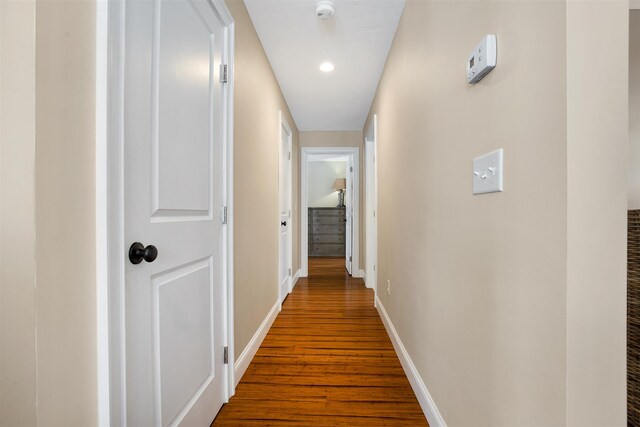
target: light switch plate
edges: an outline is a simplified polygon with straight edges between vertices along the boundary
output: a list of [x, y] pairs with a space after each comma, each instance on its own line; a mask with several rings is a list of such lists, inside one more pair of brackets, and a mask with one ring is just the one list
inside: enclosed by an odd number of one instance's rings
[[495, 151], [475, 158], [473, 162], [473, 194], [480, 194], [503, 191], [503, 148]]

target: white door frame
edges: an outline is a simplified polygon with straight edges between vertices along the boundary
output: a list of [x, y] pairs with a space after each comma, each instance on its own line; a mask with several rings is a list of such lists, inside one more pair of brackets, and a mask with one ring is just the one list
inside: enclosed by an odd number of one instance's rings
[[308, 169], [308, 164], [311, 160], [312, 156], [343, 155], [350, 157], [354, 168], [354, 179], [353, 186], [354, 190], [353, 199], [353, 218], [352, 267], [353, 277], [362, 277], [359, 265], [360, 205], [360, 176], [359, 147], [302, 147], [301, 152], [300, 176], [301, 180], [301, 208], [300, 215], [301, 227], [300, 231], [301, 243], [301, 258], [300, 262], [301, 268], [301, 277], [308, 277]]
[[[292, 261], [293, 229], [292, 225], [293, 221], [292, 213], [292, 193], [293, 185], [292, 162], [293, 155], [292, 150], [292, 130], [281, 110], [279, 113], [279, 139], [278, 143], [279, 151], [279, 198], [283, 190], [282, 186], [283, 178], [281, 175], [282, 168], [281, 163], [283, 156], [282, 149], [283, 131], [287, 135], [289, 155], [290, 155], [287, 171], [289, 186], [289, 192], [287, 196], [289, 209], [288, 215], [289, 227], [287, 235], [287, 243], [288, 249], [286, 253], [286, 266], [289, 272], [287, 289], [289, 294], [292, 290], [292, 267], [293, 269]], [[280, 301], [280, 309], [282, 308], [282, 304], [287, 295], [281, 295], [280, 285], [280, 278], [278, 274], [278, 293]], [[282, 252], [281, 241], [279, 237], [278, 266], [279, 270], [281, 260], [280, 256]], [[278, 218], [280, 218], [280, 206], [278, 206]]]
[[[125, 295], [124, 289], [125, 281], [126, 243], [124, 239], [124, 137], [123, 133], [124, 69], [124, 21], [125, 1], [111, 1], [97, 2], [96, 21], [96, 231], [97, 328], [98, 398], [98, 422], [100, 426], [118, 425], [126, 427], [126, 402]], [[224, 108], [223, 115], [223, 202], [227, 208], [227, 226], [221, 234], [224, 242], [223, 265], [225, 336], [222, 340], [228, 348], [229, 357], [224, 380], [227, 401], [234, 393], [234, 358], [233, 267], [233, 124], [234, 38], [235, 30], [234, 21], [223, 0], [208, 0], [223, 25], [226, 39], [222, 56], [228, 67], [228, 83], [222, 88]]]
[[[378, 198], [377, 193], [378, 178], [377, 173], [377, 115], [374, 114], [371, 121], [365, 136], [364, 142], [365, 146], [365, 183], [366, 229], [365, 233], [366, 243], [365, 282], [366, 286], [373, 289], [375, 294], [377, 294], [377, 254], [377, 227], [374, 227], [375, 217], [378, 209], [377, 202]], [[374, 306], [376, 300], [374, 297]]]

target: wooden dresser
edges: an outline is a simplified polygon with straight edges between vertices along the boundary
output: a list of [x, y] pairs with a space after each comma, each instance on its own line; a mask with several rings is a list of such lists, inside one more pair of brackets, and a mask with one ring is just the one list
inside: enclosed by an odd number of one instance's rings
[[308, 208], [308, 256], [345, 256], [345, 208]]

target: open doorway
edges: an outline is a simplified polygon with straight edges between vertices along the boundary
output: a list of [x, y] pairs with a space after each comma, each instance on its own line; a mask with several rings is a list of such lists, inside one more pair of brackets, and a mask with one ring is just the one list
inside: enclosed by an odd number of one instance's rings
[[321, 158], [311, 158], [308, 167], [308, 219], [309, 223], [308, 232], [308, 257], [335, 257], [346, 258], [346, 252], [347, 235], [346, 224], [347, 220], [345, 198], [346, 192], [347, 156], [327, 157]]
[[345, 147], [327, 148], [302, 148], [301, 165], [301, 277], [308, 277], [308, 260], [310, 256], [315, 257], [331, 256], [344, 257], [346, 270], [355, 277], [360, 277], [359, 261], [359, 147]]

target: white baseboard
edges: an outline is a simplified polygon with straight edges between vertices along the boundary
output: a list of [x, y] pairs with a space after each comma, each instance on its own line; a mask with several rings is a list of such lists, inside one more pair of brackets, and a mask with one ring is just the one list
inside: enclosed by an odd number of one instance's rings
[[276, 302], [248, 344], [241, 354], [236, 360], [234, 366], [234, 378], [235, 386], [237, 386], [265, 337], [278, 314], [281, 302], [277, 301]]
[[376, 295], [376, 307], [381, 317], [407, 377], [423, 411], [431, 427], [446, 427], [446, 423], [438, 410], [423, 381], [395, 329], [384, 307]]
[[362, 278], [363, 278], [363, 281], [366, 277], [366, 275], [364, 270], [360, 269], [361, 270], [358, 270], [355, 277]]

